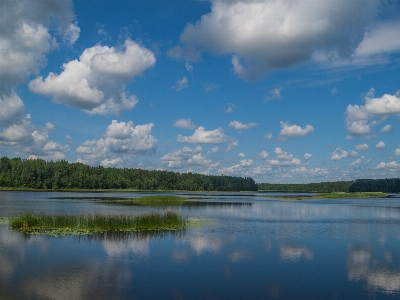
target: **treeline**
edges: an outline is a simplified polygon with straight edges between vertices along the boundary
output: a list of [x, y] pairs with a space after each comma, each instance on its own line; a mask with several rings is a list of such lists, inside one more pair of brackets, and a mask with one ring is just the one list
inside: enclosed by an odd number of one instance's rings
[[335, 182], [308, 183], [306, 184], [280, 184], [262, 183], [258, 184], [258, 190], [271, 191], [294, 192], [348, 192], [354, 181], [337, 181]]
[[123, 168], [105, 168], [101, 166], [93, 167], [80, 163], [70, 163], [64, 160], [56, 162], [48, 162], [44, 160], [36, 159], [26, 159], [2, 157], [0, 160], [0, 187], [17, 188], [48, 189], [53, 189], [57, 190], [66, 189], [130, 189], [153, 190], [177, 190], [200, 191], [256, 191], [258, 187], [254, 180], [250, 177], [244, 178], [228, 176], [217, 176], [186, 173], [181, 173], [157, 170], [151, 171], [139, 169]]
[[391, 179], [359, 179], [354, 182], [351, 186], [349, 190], [351, 192], [376, 192], [395, 193], [399, 193], [400, 191], [400, 179], [398, 178], [395, 178]]

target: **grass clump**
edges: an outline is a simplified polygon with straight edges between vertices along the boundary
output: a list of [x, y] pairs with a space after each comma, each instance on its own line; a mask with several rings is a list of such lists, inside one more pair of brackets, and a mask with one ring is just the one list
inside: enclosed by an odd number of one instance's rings
[[316, 198], [335, 199], [340, 198], [384, 198], [388, 197], [388, 194], [381, 192], [335, 192], [331, 193], [319, 193], [312, 198]]
[[75, 235], [110, 232], [115, 231], [173, 230], [178, 230], [185, 229], [188, 224], [188, 219], [173, 211], [168, 211], [163, 214], [155, 213], [148, 213], [140, 215], [110, 215], [98, 214], [60, 215], [41, 214], [37, 215], [27, 212], [22, 215], [16, 217], [10, 218], [10, 228], [27, 233], [40, 233], [56, 235]]
[[133, 202], [141, 205], [154, 206], [163, 206], [176, 205], [180, 205], [184, 203], [185, 199], [181, 197], [172, 195], [156, 195], [152, 196], [146, 196], [134, 199], [134, 201]]

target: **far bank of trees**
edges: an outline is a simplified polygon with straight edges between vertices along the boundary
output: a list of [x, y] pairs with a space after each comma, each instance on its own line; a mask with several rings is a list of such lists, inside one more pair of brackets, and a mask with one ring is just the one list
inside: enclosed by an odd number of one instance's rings
[[399, 193], [400, 191], [400, 179], [398, 178], [394, 178], [390, 179], [359, 179], [354, 182], [351, 186], [349, 190], [351, 192], [376, 192], [395, 193]]
[[258, 188], [254, 180], [250, 177], [245, 178], [228, 176], [215, 176], [207, 175], [156, 170], [151, 171], [139, 169], [123, 168], [105, 168], [101, 166], [93, 167], [80, 163], [70, 163], [64, 160], [56, 162], [49, 162], [38, 159], [26, 159], [2, 157], [0, 160], [0, 187], [19, 188], [46, 189], [131, 189], [154, 190], [177, 190], [200, 191], [256, 191]]
[[306, 184], [279, 184], [263, 183], [257, 185], [259, 190], [269, 191], [302, 192], [349, 192], [350, 187], [355, 181], [337, 181], [335, 182], [308, 183]]

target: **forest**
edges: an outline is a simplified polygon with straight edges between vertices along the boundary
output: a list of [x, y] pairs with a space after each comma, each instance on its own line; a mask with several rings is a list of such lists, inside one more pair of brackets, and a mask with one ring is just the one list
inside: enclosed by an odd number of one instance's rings
[[354, 181], [338, 181], [334, 182], [322, 182], [318, 183], [296, 184], [280, 184], [262, 183], [258, 184], [258, 190], [263, 191], [271, 191], [294, 192], [349, 192], [349, 190]]
[[0, 160], [0, 187], [12, 188], [35, 189], [50, 189], [54, 190], [73, 189], [128, 189], [151, 190], [175, 190], [198, 191], [256, 191], [258, 188], [254, 180], [250, 177], [245, 178], [228, 176], [217, 176], [187, 173], [179, 173], [170, 171], [134, 169], [130, 168], [107, 168], [100, 166], [94, 167], [80, 163], [70, 163], [64, 160], [55, 162], [38, 159], [26, 159], [2, 157]]
[[395, 193], [399, 193], [400, 191], [400, 179], [398, 178], [393, 178], [391, 179], [359, 179], [354, 182], [350, 187], [349, 192], [376, 192]]

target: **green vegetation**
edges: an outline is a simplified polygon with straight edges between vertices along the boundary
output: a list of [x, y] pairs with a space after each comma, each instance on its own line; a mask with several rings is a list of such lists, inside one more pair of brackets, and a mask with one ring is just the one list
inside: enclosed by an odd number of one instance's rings
[[318, 183], [296, 184], [280, 184], [262, 183], [258, 184], [258, 191], [268, 191], [291, 192], [330, 192], [328, 193], [335, 192], [349, 192], [350, 187], [355, 181], [338, 181], [336, 182], [324, 182]]
[[101, 214], [59, 215], [41, 214], [37, 215], [28, 212], [16, 217], [10, 218], [10, 224], [11, 228], [26, 233], [37, 233], [57, 235], [77, 235], [108, 232], [115, 231], [134, 231], [157, 230], [181, 230], [187, 228], [188, 224], [188, 219], [172, 211], [168, 211], [163, 214], [155, 213], [148, 213], [140, 215], [105, 215]]
[[340, 192], [336, 193], [320, 193], [316, 194], [313, 198], [335, 199], [340, 198], [386, 198], [388, 195], [386, 193], [378, 192]]
[[391, 179], [359, 179], [354, 182], [351, 186], [349, 190], [351, 192], [376, 192], [395, 193], [399, 193], [400, 191], [400, 179], [398, 178], [395, 178]]
[[185, 199], [181, 197], [172, 195], [156, 195], [152, 196], [146, 196], [134, 199], [133, 202], [142, 205], [152, 206], [152, 205], [156, 206], [173, 205], [180, 205], [184, 203]]
[[181, 173], [157, 170], [151, 171], [138, 169], [122, 168], [105, 168], [101, 166], [93, 167], [79, 163], [70, 163], [64, 160], [56, 162], [48, 162], [38, 159], [26, 159], [2, 157], [0, 160], [0, 188], [22, 189], [67, 190], [109, 190], [113, 189], [146, 190], [176, 190], [199, 191], [256, 191], [258, 188], [254, 180], [249, 177], [244, 178], [228, 176], [216, 176], [188, 173]]

